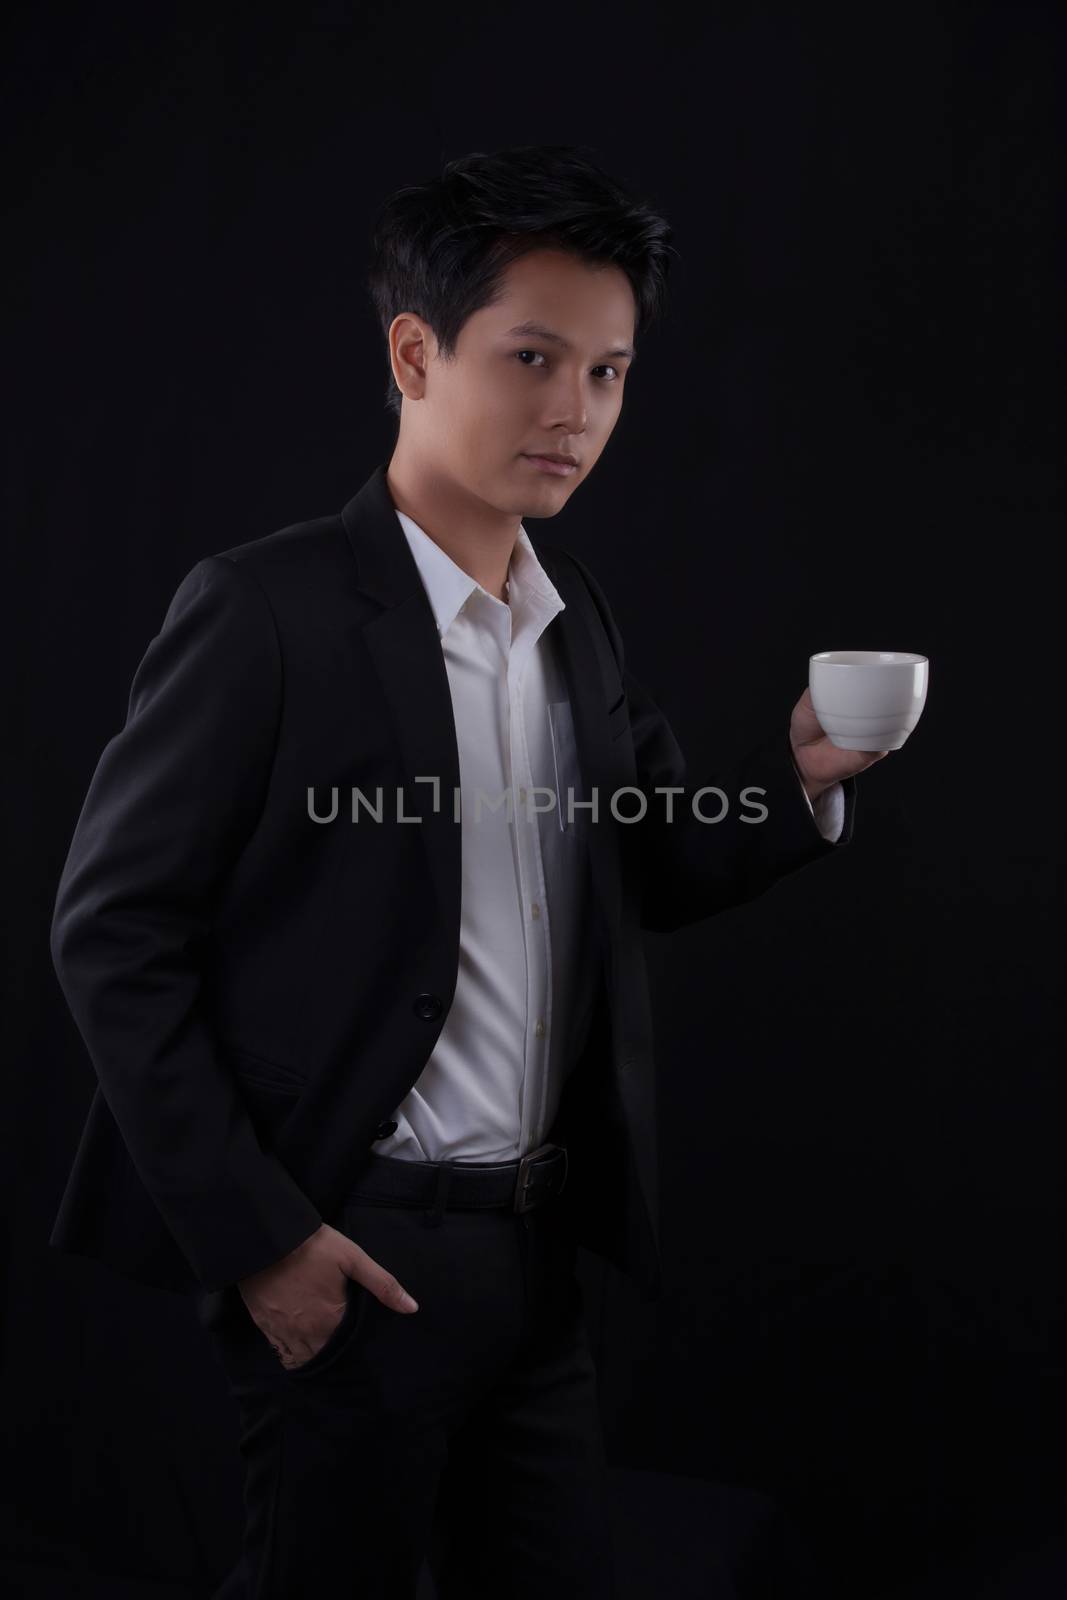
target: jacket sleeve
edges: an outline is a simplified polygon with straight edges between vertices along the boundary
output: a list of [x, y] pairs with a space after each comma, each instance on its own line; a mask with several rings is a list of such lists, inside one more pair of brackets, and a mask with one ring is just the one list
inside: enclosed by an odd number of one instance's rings
[[282, 692], [281, 653], [270, 604], [256, 580], [225, 557], [202, 559], [182, 581], [133, 678], [125, 724], [103, 749], [84, 801], [57, 890], [49, 944], [57, 976], [133, 1164], [198, 1279], [208, 1290], [223, 1287], [279, 1259], [316, 1231], [322, 1218], [277, 1157], [261, 1147], [212, 1025], [206, 1000], [203, 964], [217, 891], [257, 824], [270, 779]]
[[[836, 843], [823, 836], [793, 759], [787, 726], [752, 745], [740, 759], [716, 764], [715, 770], [692, 771], [666, 716], [625, 664], [623, 643], [602, 589], [584, 563], [572, 555], [591, 591], [617, 658], [627, 702], [639, 786], [648, 806], [640, 821], [620, 826], [623, 853], [639, 884], [642, 927], [662, 932], [685, 926], [757, 897], [784, 875], [844, 848], [852, 838], [856, 796], [855, 777], [841, 783], [845, 814]], [[674, 789], [670, 796], [655, 791]]]

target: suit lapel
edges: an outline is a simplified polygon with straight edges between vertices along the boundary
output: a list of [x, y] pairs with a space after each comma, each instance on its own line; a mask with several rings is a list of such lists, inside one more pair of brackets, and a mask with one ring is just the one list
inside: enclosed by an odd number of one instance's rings
[[[359, 570], [358, 587], [382, 607], [363, 626], [365, 642], [391, 712], [404, 772], [402, 796], [403, 816], [422, 816], [422, 823], [414, 823], [423, 842], [444, 925], [452, 942], [459, 943], [461, 892], [461, 830], [452, 822], [454, 793], [460, 784], [458, 749], [450, 689], [436, 621], [415, 562], [395, 512], [382, 464], [341, 514]], [[438, 777], [436, 811], [434, 784], [415, 780]], [[384, 803], [391, 809], [397, 797], [383, 794]]]
[[[550, 624], [559, 653], [559, 660], [571, 702], [577, 752], [585, 799], [591, 799], [594, 788], [598, 791], [598, 822], [586, 830], [595, 893], [611, 931], [617, 928], [620, 911], [620, 872], [614, 828], [609, 826], [608, 801], [617, 771], [608, 734], [607, 707], [619, 679], [618, 669], [593, 603], [577, 568], [568, 560], [532, 539], [540, 560], [566, 605]], [[608, 953], [610, 962], [613, 940], [608, 938]]]
[[[393, 718], [405, 776], [403, 794], [404, 816], [422, 816], [419, 829], [449, 940], [459, 946], [461, 898], [461, 831], [453, 821], [453, 795], [460, 785], [458, 746], [448, 677], [434, 615], [390, 495], [383, 462], [341, 513], [358, 572], [358, 587], [382, 607], [363, 626], [365, 641]], [[566, 605], [550, 625], [572, 706], [579, 765], [587, 799], [597, 787], [601, 809], [606, 809], [612, 760], [605, 710], [618, 685], [618, 668], [577, 568], [557, 553], [530, 540]], [[602, 820], [588, 829], [590, 864], [597, 896], [612, 928], [618, 923], [620, 894], [619, 868], [613, 832]], [[433, 810], [434, 786], [415, 779], [439, 776], [439, 806]], [[394, 797], [382, 795], [390, 808]]]

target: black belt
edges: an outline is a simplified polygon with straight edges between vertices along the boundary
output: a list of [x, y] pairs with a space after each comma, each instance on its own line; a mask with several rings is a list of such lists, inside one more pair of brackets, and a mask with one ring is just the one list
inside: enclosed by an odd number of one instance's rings
[[438, 1221], [444, 1208], [475, 1209], [507, 1206], [520, 1214], [535, 1208], [563, 1190], [567, 1174], [568, 1156], [566, 1146], [547, 1142], [517, 1160], [499, 1164], [415, 1161], [372, 1153], [345, 1202], [367, 1200], [426, 1207], [431, 1220]]

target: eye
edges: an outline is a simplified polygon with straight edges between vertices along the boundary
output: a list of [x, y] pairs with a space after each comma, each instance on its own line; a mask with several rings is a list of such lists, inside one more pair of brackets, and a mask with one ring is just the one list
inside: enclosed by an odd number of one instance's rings
[[[603, 366], [593, 369], [595, 371], [609, 371], [615, 374], [615, 378], [611, 379], [600, 379], [601, 382], [613, 382], [617, 380], [618, 376], [618, 369], [608, 363]], [[543, 358], [542, 353], [530, 350], [521, 350], [516, 353], [516, 357], [519, 358], [526, 355], [539, 356]]]

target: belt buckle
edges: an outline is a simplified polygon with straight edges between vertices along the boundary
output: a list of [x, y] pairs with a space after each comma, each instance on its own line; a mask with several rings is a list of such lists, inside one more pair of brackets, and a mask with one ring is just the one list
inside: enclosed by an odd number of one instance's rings
[[522, 1213], [534, 1208], [538, 1201], [527, 1196], [531, 1181], [528, 1168], [533, 1162], [557, 1151], [562, 1151], [564, 1157], [563, 1178], [558, 1189], [550, 1192], [561, 1193], [566, 1181], [569, 1163], [566, 1146], [549, 1142], [528, 1153], [520, 1159], [515, 1191], [514, 1212]]

